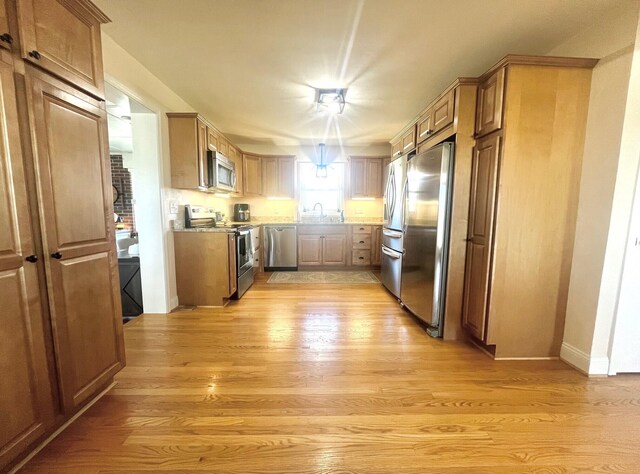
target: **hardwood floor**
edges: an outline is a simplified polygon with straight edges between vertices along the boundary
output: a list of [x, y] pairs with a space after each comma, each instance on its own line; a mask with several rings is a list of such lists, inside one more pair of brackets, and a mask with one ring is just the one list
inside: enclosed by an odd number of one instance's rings
[[272, 285], [262, 275], [243, 299], [219, 310], [209, 309], [176, 312], [170, 315], [147, 315], [125, 326], [127, 366], [117, 377], [118, 385], [31, 461], [23, 472], [132, 472], [153, 471], [278, 474], [283, 473], [489, 473], [640, 472], [640, 376], [588, 379], [559, 361], [496, 362], [465, 343], [447, 343], [429, 338], [381, 287], [374, 285]]

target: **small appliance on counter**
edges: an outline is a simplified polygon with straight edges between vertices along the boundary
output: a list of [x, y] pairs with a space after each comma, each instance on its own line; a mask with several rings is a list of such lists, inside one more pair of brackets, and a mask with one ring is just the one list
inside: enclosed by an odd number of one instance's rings
[[234, 222], [250, 222], [250, 213], [249, 204], [234, 204]]

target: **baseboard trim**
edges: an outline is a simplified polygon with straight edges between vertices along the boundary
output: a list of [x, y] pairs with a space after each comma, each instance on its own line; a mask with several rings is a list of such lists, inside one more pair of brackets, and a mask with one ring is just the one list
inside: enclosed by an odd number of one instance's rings
[[89, 409], [118, 383], [115, 381], [110, 384], [81, 409], [64, 423], [44, 440], [23, 459], [10, 470], [8, 474], [15, 474], [21, 469], [42, 450], [62, 432]]
[[530, 357], [525, 356], [521, 357], [495, 357], [495, 360], [500, 361], [540, 361], [553, 360], [557, 360], [560, 358], [557, 356], [550, 356], [534, 357]]
[[609, 361], [607, 357], [601, 357], [595, 358], [571, 345], [563, 341], [561, 348], [560, 355], [560, 359], [586, 375], [591, 376], [608, 375]]

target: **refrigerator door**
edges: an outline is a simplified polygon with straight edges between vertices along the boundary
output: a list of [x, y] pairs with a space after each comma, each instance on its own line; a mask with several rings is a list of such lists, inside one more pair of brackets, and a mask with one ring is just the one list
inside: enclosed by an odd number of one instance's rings
[[412, 313], [428, 324], [428, 333], [433, 336], [442, 336], [442, 315], [444, 308], [444, 300], [449, 232], [450, 196], [450, 180], [453, 152], [453, 144], [445, 143], [412, 158], [408, 163], [405, 211], [404, 255], [402, 269], [401, 301]]
[[406, 175], [407, 157], [403, 156], [390, 163], [387, 167], [387, 178], [383, 203], [384, 227], [391, 229], [400, 231], [403, 229], [404, 207], [404, 201], [403, 197], [406, 180]]

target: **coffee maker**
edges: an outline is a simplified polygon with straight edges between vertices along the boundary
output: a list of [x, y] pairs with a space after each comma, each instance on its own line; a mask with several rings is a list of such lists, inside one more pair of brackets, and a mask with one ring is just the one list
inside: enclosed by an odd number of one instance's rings
[[250, 221], [250, 215], [249, 204], [234, 204], [234, 222], [246, 222]]

